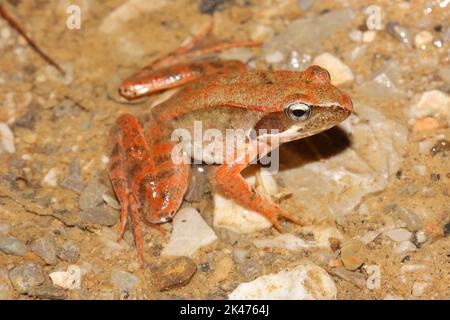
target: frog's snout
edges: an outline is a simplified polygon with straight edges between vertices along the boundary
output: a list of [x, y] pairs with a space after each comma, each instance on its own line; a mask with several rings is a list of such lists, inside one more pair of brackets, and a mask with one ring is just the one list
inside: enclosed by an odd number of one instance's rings
[[353, 103], [351, 99], [348, 95], [344, 95], [343, 98], [342, 106], [343, 106], [345, 110], [349, 111], [351, 113], [353, 110]]

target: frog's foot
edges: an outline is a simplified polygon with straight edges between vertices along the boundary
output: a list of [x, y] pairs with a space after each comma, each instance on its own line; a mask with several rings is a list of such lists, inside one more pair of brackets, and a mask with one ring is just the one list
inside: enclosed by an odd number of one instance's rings
[[136, 99], [157, 92], [177, 87], [196, 80], [201, 77], [215, 73], [238, 73], [243, 72], [246, 68], [245, 64], [239, 61], [213, 61], [209, 60], [197, 61], [202, 57], [214, 53], [237, 47], [251, 47], [260, 46], [261, 42], [249, 41], [242, 41], [226, 42], [220, 43], [207, 47], [195, 49], [195, 46], [203, 40], [212, 30], [212, 23], [207, 23], [192, 40], [167, 55], [160, 58], [142, 69], [134, 75], [123, 81], [119, 88], [119, 93], [125, 98], [129, 100]]
[[[257, 193], [246, 181], [241, 174], [241, 171], [245, 169], [253, 159], [258, 156], [258, 145], [255, 143], [250, 143], [236, 153], [234, 158], [228, 160], [217, 169], [215, 176], [215, 180], [217, 184], [224, 192], [228, 196], [244, 207], [259, 213], [267, 218], [279, 232], [284, 233], [283, 228], [278, 218], [283, 218], [300, 225], [304, 225], [308, 223], [295, 215], [282, 209], [272, 201]], [[259, 145], [259, 150], [261, 150], [261, 145]]]

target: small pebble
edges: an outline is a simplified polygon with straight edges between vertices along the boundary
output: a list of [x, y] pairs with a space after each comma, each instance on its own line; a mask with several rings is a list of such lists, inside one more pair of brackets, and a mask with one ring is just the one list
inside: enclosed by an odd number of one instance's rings
[[360, 288], [365, 288], [367, 279], [366, 278], [362, 273], [348, 270], [346, 268], [342, 267], [337, 267], [339, 268], [334, 268], [332, 269], [332, 273], [340, 278], [353, 284]]
[[139, 279], [137, 276], [131, 273], [122, 270], [116, 269], [112, 269], [111, 274], [111, 280], [110, 280], [115, 289], [121, 292], [130, 293], [134, 291], [137, 283], [138, 283]]
[[442, 156], [446, 156], [450, 155], [450, 141], [443, 139], [441, 139], [434, 144], [430, 150], [430, 153], [433, 157], [437, 155], [437, 154], [441, 154]]
[[394, 38], [403, 43], [410, 46], [412, 45], [413, 37], [411, 31], [407, 28], [400, 25], [396, 22], [392, 21], [387, 24], [387, 32], [394, 37]]
[[107, 226], [112, 226], [118, 223], [118, 216], [117, 212], [112, 209], [108, 207], [101, 206], [101, 207], [90, 208], [83, 210], [79, 213], [81, 224], [91, 224]]
[[413, 285], [411, 293], [413, 296], [420, 297], [424, 295], [424, 292], [429, 285], [427, 282], [417, 281], [416, 280], [413, 284]]
[[57, 249], [57, 255], [61, 260], [66, 261], [70, 263], [76, 263], [78, 260], [80, 256], [80, 250], [78, 246], [74, 243], [70, 241], [66, 241], [62, 246]]
[[67, 267], [67, 271], [57, 271], [49, 274], [53, 284], [69, 290], [80, 289], [81, 285], [81, 270], [79, 266], [75, 265], [71, 265]]
[[446, 120], [448, 123], [450, 120], [450, 96], [443, 92], [438, 90], [430, 90], [432, 91], [427, 91], [413, 98], [413, 102], [411, 106], [408, 111], [409, 116], [413, 118], [434, 117], [440, 119]]
[[449, 222], [444, 226], [443, 230], [444, 236], [447, 237], [450, 233], [450, 222]]
[[81, 193], [85, 188], [86, 187], [81, 177], [80, 172], [79, 159], [77, 158], [72, 161], [72, 162], [70, 166], [70, 174], [65, 178], [61, 181], [60, 186], [69, 190], [71, 190], [77, 193]]
[[426, 49], [426, 47], [430, 45], [433, 41], [433, 36], [430, 32], [426, 31], [420, 31], [414, 38], [414, 42], [416, 47], [422, 49]]
[[341, 60], [329, 53], [323, 53], [313, 59], [313, 64], [318, 65], [324, 68], [329, 72], [331, 76], [331, 80], [332, 84], [337, 85], [341, 85], [345, 83], [354, 82], [354, 75], [351, 69], [341, 61]]
[[89, 183], [85, 189], [84, 189], [80, 195], [79, 202], [80, 209], [84, 210], [87, 209], [96, 207], [104, 202], [103, 195], [108, 191], [107, 187], [100, 183], [97, 179], [92, 179]]
[[416, 235], [416, 239], [418, 243], [423, 243], [427, 240], [427, 236], [426, 236], [425, 232], [421, 231], [417, 231], [419, 232], [416, 232], [415, 237]]
[[12, 255], [21, 256], [25, 255], [29, 250], [29, 249], [25, 243], [25, 242], [14, 237], [0, 237], [0, 251], [4, 252], [4, 253]]
[[193, 260], [189, 258], [185, 257], [177, 257], [163, 262], [161, 266], [157, 267], [154, 271], [154, 275], [156, 280], [159, 291], [163, 291], [172, 289], [182, 287], [188, 284], [196, 272], [197, 271], [197, 267]]
[[30, 296], [36, 297], [42, 299], [58, 300], [62, 300], [67, 299], [67, 292], [63, 289], [56, 286], [41, 286], [37, 287], [33, 287], [29, 289], [28, 290], [27, 294]]
[[42, 180], [42, 184], [52, 187], [57, 187], [58, 183], [58, 175], [59, 173], [57, 169], [55, 168], [53, 168], [49, 170]]
[[249, 280], [254, 279], [262, 274], [262, 267], [259, 263], [254, 260], [246, 259], [241, 263], [237, 265], [237, 270], [245, 279]]
[[221, 7], [220, 6], [224, 4], [226, 0], [200, 0], [198, 6], [200, 13], [205, 14], [212, 14], [217, 10]]
[[31, 245], [31, 250], [37, 255], [43, 259], [47, 264], [52, 265], [56, 264], [57, 260], [56, 255], [56, 245], [55, 241], [53, 237], [46, 237], [44, 238], [40, 238], [34, 241]]
[[422, 222], [419, 216], [411, 210], [409, 209], [401, 207], [397, 209], [395, 213], [399, 219], [401, 219], [405, 224], [406, 222], [406, 228], [411, 231], [415, 231], [420, 230], [423, 226]]
[[0, 154], [5, 151], [12, 154], [16, 151], [15, 145], [14, 142], [14, 136], [11, 130], [7, 124], [2, 122], [0, 122]]
[[208, 191], [208, 179], [206, 169], [201, 165], [193, 165], [191, 172], [191, 178], [189, 186], [184, 196], [184, 199], [189, 202], [199, 202], [203, 199], [203, 195]]
[[22, 294], [26, 294], [30, 288], [35, 287], [41, 285], [44, 281], [44, 274], [40, 266], [34, 263], [26, 262], [16, 267], [9, 271], [9, 278], [14, 288]]
[[369, 43], [374, 41], [376, 37], [376, 31], [372, 30], [368, 30], [370, 31], [365, 31], [362, 35], [362, 41], [366, 43]]
[[426, 117], [424, 118], [418, 119], [414, 124], [414, 132], [419, 132], [423, 131], [434, 130], [440, 128], [441, 125], [439, 121], [431, 117]]
[[392, 240], [398, 242], [407, 241], [411, 239], [412, 235], [412, 233], [405, 229], [399, 228], [397, 229], [393, 229], [385, 232], [384, 234]]
[[265, 57], [266, 62], [270, 64], [274, 64], [281, 63], [284, 59], [285, 58], [282, 52], [278, 51], [274, 51], [276, 52], [270, 54]]
[[347, 269], [351, 270], [355, 270], [361, 266], [365, 262], [366, 258], [365, 253], [365, 247], [363, 243], [359, 240], [351, 240], [343, 244], [341, 248], [341, 258], [344, 265]]
[[417, 250], [416, 249], [415, 245], [412, 242], [408, 241], [401, 241], [394, 250], [394, 253], [400, 255], [407, 252], [413, 251]]

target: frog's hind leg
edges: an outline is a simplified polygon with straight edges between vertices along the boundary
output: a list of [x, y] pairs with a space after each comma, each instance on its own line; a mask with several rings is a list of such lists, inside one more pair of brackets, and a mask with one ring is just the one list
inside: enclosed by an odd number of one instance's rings
[[283, 218], [300, 225], [305, 225], [310, 222], [305, 221], [293, 214], [282, 209], [272, 201], [257, 193], [246, 181], [240, 173], [249, 165], [252, 160], [256, 159], [261, 152], [268, 147], [254, 141], [246, 145], [241, 149], [237, 151], [236, 156], [222, 164], [216, 172], [215, 177], [216, 184], [223, 190], [225, 194], [244, 207], [257, 212], [269, 219], [269, 220], [280, 233], [284, 231], [278, 219]]
[[[121, 205], [119, 232], [118, 241], [123, 237], [129, 216], [141, 267], [145, 264], [142, 246], [141, 221], [154, 225], [168, 221], [176, 212], [181, 204], [188, 185], [189, 173], [189, 168], [185, 163], [177, 164], [172, 161], [171, 152], [174, 144], [166, 139], [167, 130], [150, 130], [150, 135], [145, 133], [137, 119], [131, 115], [125, 114], [118, 118], [111, 133], [109, 175], [115, 192]], [[149, 136], [149, 142], [145, 137]]]
[[239, 61], [213, 61], [209, 60], [195, 61], [204, 56], [237, 47], [249, 47], [260, 46], [261, 42], [249, 41], [245, 41], [225, 42], [202, 48], [194, 49], [196, 45], [202, 41], [212, 30], [212, 23], [209, 23], [201, 29], [199, 33], [193, 37], [193, 39], [167, 55], [155, 61], [121, 83], [119, 90], [120, 95], [129, 100], [136, 99], [157, 92], [177, 87], [196, 80], [200, 77], [219, 72], [228, 73], [240, 73], [247, 69], [245, 64]]
[[138, 203], [136, 198], [132, 191], [135, 178], [133, 172], [143, 168], [145, 164], [144, 161], [145, 155], [135, 151], [139, 150], [143, 153], [148, 153], [148, 147], [144, 139], [140, 139], [143, 135], [139, 124], [135, 118], [129, 115], [124, 115], [117, 119], [116, 126], [111, 130], [110, 149], [109, 176], [114, 190], [120, 202], [121, 207], [119, 233], [117, 241], [122, 239], [126, 228], [128, 217], [131, 217], [131, 227], [132, 227], [140, 265], [144, 266], [144, 257], [142, 247], [142, 236], [140, 226], [140, 212]]

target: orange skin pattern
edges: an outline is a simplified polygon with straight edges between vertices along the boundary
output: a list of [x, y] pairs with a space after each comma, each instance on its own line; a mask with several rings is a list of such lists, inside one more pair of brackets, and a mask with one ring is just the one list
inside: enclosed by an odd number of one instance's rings
[[[176, 142], [171, 140], [172, 131], [179, 127], [190, 127], [192, 120], [200, 120], [207, 126], [223, 129], [227, 127], [249, 129], [253, 128], [278, 129], [282, 133], [287, 132], [281, 143], [303, 138], [327, 129], [344, 120], [352, 112], [352, 103], [349, 97], [331, 84], [328, 71], [314, 65], [303, 72], [289, 71], [248, 71], [242, 63], [234, 61], [202, 61], [189, 64], [186, 59], [223, 48], [253, 44], [244, 42], [222, 44], [192, 52], [195, 43], [209, 32], [210, 26], [206, 27], [188, 44], [140, 71], [136, 76], [124, 81], [118, 92], [130, 99], [184, 84], [188, 84], [168, 100], [151, 109], [143, 127], [134, 116], [127, 114], [120, 116], [111, 132], [109, 173], [114, 190], [121, 204], [119, 240], [123, 237], [129, 216], [130, 218], [140, 265], [144, 267], [144, 257], [142, 248], [141, 219], [150, 224], [158, 224], [166, 222], [172, 218], [179, 208], [189, 184], [190, 166], [186, 164], [175, 164], [170, 156]], [[253, 210], [268, 218], [279, 232], [284, 232], [278, 218], [284, 218], [302, 226], [308, 222], [280, 208], [277, 204], [255, 192], [240, 173], [255, 159], [260, 158], [276, 147], [255, 138], [237, 147], [234, 157], [223, 160], [215, 175], [215, 183], [225, 194], [247, 209]], [[286, 106], [294, 102], [311, 105], [311, 116], [300, 123], [288, 118], [285, 113]], [[142, 86], [146, 87], [145, 93], [138, 92]], [[236, 120], [229, 120], [228, 115], [234, 115]], [[184, 76], [174, 78], [173, 73]]]

